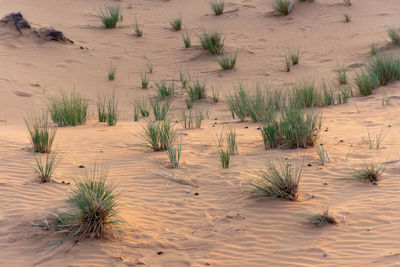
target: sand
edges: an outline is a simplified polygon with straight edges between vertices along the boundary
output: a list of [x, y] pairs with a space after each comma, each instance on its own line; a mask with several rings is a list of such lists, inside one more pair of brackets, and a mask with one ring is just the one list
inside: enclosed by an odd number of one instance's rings
[[[291, 266], [398, 266], [399, 257], [400, 185], [398, 181], [400, 163], [399, 83], [375, 90], [372, 96], [352, 98], [349, 103], [318, 109], [324, 114], [320, 142], [326, 145], [331, 160], [321, 167], [315, 148], [290, 150], [286, 149], [265, 150], [256, 124], [232, 119], [223, 99], [238, 82], [266, 84], [272, 88], [287, 88], [297, 81], [314, 79], [335, 83], [336, 69], [343, 65], [354, 83], [354, 70], [371, 60], [369, 45], [374, 42], [386, 46], [385, 26], [398, 25], [400, 6], [397, 0], [353, 0], [351, 8], [344, 6], [340, 0], [317, 0], [312, 3], [298, 3], [289, 17], [272, 16], [272, 0], [226, 0], [226, 14], [214, 17], [206, 1], [180, 0], [94, 1], [0, 0], [1, 16], [20, 10], [34, 27], [53, 26], [75, 42], [71, 45], [40, 41], [27, 34], [20, 35], [9, 27], [0, 27], [0, 209], [0, 266]], [[220, 89], [222, 101], [214, 105], [210, 99], [197, 105], [209, 111], [201, 129], [183, 130], [182, 162], [178, 169], [169, 169], [165, 152], [153, 152], [142, 146], [142, 131], [146, 121], [133, 122], [133, 101], [135, 97], [150, 97], [156, 92], [153, 82], [164, 79], [178, 79], [180, 67], [199, 72], [200, 78], [206, 80], [210, 95], [212, 87]], [[126, 221], [118, 238], [105, 240], [83, 240], [72, 248], [67, 244], [49, 253], [45, 250], [63, 235], [35, 229], [30, 222], [39, 222], [64, 209], [71, 185], [66, 184], [80, 175], [79, 165], [89, 166], [97, 160], [106, 160], [120, 195], [120, 216]], [[58, 128], [55, 148], [64, 157], [55, 175], [55, 182], [43, 184], [37, 182], [33, 169], [34, 162], [23, 118], [29, 111], [47, 108], [48, 98], [73, 89], [79, 91], [89, 102], [89, 120], [82, 126]], [[267, 160], [276, 160], [283, 157], [304, 160], [304, 175], [300, 185], [301, 195], [299, 201], [270, 200], [250, 196], [248, 183], [257, 177], [255, 172], [264, 168]], [[195, 33], [205, 27], [223, 32], [227, 53], [238, 53], [237, 69], [226, 72], [220, 70], [215, 58], [202, 51]], [[115, 127], [108, 127], [96, 121], [96, 93], [115, 88], [119, 101], [120, 119]], [[216, 136], [226, 123], [237, 129], [239, 154], [232, 157], [230, 169], [222, 169], [217, 155]], [[365, 161], [374, 161], [386, 167], [381, 182], [376, 186], [351, 179], [352, 169]], [[103, 29], [97, 17], [99, 8], [120, 4], [124, 12], [121, 27], [111, 30]], [[316, 228], [307, 224], [304, 215], [317, 211], [327, 204], [339, 222], [336, 226]], [[183, 17], [183, 28], [192, 30], [193, 48], [184, 49], [180, 33], [170, 30], [169, 20], [179, 14]], [[300, 64], [287, 74], [284, 70], [284, 56], [287, 49], [299, 49], [301, 54]], [[374, 135], [382, 130], [387, 134], [380, 150], [370, 150], [366, 142], [367, 130]], [[140, 89], [140, 75], [150, 61], [154, 66], [150, 89]], [[179, 87], [171, 109], [175, 113], [184, 108], [184, 90]], [[136, 18], [144, 27], [143, 38], [134, 37], [132, 25]], [[161, 173], [173, 174], [191, 182], [194, 186], [172, 182]], [[117, 66], [116, 81], [107, 81], [107, 67], [111, 62]], [[381, 106], [382, 95], [387, 95], [391, 102], [390, 106]], [[343, 12], [351, 15], [351, 23], [344, 23]]]

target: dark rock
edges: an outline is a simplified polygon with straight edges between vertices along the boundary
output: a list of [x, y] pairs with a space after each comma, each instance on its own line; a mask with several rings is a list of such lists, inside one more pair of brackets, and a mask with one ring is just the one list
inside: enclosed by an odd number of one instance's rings
[[21, 29], [31, 29], [31, 27], [29, 23], [25, 20], [20, 12], [16, 12], [18, 13], [11, 13], [0, 20], [0, 22], [8, 24], [9, 22], [13, 23], [17, 31], [21, 33], [22, 35]]

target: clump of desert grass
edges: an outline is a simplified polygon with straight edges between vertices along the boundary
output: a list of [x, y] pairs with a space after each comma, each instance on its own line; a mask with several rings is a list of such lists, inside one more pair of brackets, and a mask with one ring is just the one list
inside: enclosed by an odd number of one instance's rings
[[139, 121], [140, 116], [144, 117], [148, 117], [149, 115], [148, 105], [147, 104], [144, 99], [136, 98], [134, 102], [133, 108], [134, 114], [134, 121]]
[[221, 160], [222, 168], [225, 169], [229, 168], [230, 162], [230, 158], [231, 154], [229, 148], [226, 146], [222, 146], [224, 147], [218, 147], [218, 151], [220, 162]]
[[297, 50], [289, 50], [287, 57], [290, 61], [292, 65], [296, 65], [299, 64], [300, 54], [301, 53]]
[[147, 66], [146, 64], [148, 72], [151, 74], [152, 74], [154, 69], [154, 65], [150, 62], [148, 64], [147, 62]]
[[326, 162], [330, 160], [329, 155], [327, 150], [323, 144], [316, 146], [316, 151], [319, 159], [321, 163], [321, 165], [325, 165]]
[[368, 163], [363, 163], [359, 169], [355, 169], [353, 175], [353, 179], [357, 180], [361, 180], [367, 182], [372, 182], [370, 183], [376, 184], [384, 171], [384, 168], [377, 166], [375, 163], [372, 162]]
[[390, 39], [390, 42], [394, 45], [399, 45], [400, 43], [400, 34], [398, 30], [394, 27], [388, 27], [386, 30], [388, 35]]
[[47, 153], [51, 152], [52, 147], [54, 140], [56, 134], [57, 128], [49, 126], [48, 112], [42, 112], [40, 113], [30, 113], [24, 118], [26, 126], [28, 130], [30, 142], [31, 142], [34, 152]]
[[374, 89], [380, 86], [384, 86], [392, 82], [396, 81], [400, 79], [400, 57], [396, 55], [379, 55], [363, 69], [360, 72], [356, 73], [356, 84], [359, 90], [362, 95], [370, 95]]
[[137, 37], [142, 37], [143, 33], [143, 26], [140, 26], [138, 23], [137, 18], [135, 18], [134, 30]]
[[343, 0], [345, 6], [351, 6], [351, 0]]
[[203, 49], [208, 50], [211, 54], [215, 55], [219, 55], [223, 52], [224, 44], [224, 40], [221, 35], [218, 31], [210, 32], [208, 32], [205, 28], [202, 33], [199, 36], [200, 41]]
[[200, 109], [194, 109], [196, 110], [189, 109], [188, 111], [182, 110], [181, 113], [181, 122], [184, 129], [199, 128], [201, 128], [202, 122], [204, 118], [204, 111]]
[[344, 22], [347, 23], [349, 23], [351, 20], [350, 14], [349, 16], [346, 12], [344, 15], [343, 13], [344, 18]]
[[169, 99], [164, 100], [166, 101], [161, 101], [158, 99], [150, 99], [150, 103], [152, 107], [154, 119], [157, 121], [161, 121], [166, 119], [171, 103]]
[[347, 84], [348, 82], [347, 73], [346, 75], [346, 70], [343, 68], [339, 68], [337, 71], [337, 78], [340, 85]]
[[290, 72], [291, 70], [291, 62], [290, 58], [286, 56], [285, 59], [285, 68], [286, 72]]
[[186, 48], [192, 47], [191, 46], [191, 40], [190, 33], [186, 30], [185, 29], [182, 33], [182, 37], [185, 47]]
[[118, 119], [118, 102], [115, 96], [115, 90], [110, 90], [107, 94], [103, 94], [103, 95], [99, 93], [97, 99], [97, 104], [98, 118], [99, 122], [107, 122], [108, 127], [109, 126], [115, 126]]
[[320, 101], [320, 95], [317, 88], [316, 87], [314, 82], [307, 81], [304, 81], [297, 83], [293, 86], [292, 91], [292, 103], [299, 106], [300, 107], [311, 107], [318, 106], [318, 105]]
[[267, 161], [266, 166], [266, 170], [261, 170], [259, 174], [259, 178], [251, 184], [253, 194], [254, 193], [259, 193], [264, 194], [268, 197], [275, 198], [280, 198], [290, 200], [297, 200], [299, 193], [299, 183], [302, 177], [302, 173], [303, 163], [291, 162], [287, 160], [282, 160], [280, 163], [276, 164], [270, 161]]
[[218, 103], [220, 100], [220, 91], [218, 89], [212, 88], [212, 98], [214, 102], [214, 103]]
[[174, 96], [174, 83], [173, 81], [168, 83], [168, 85], [166, 81], [159, 81], [161, 82], [156, 82], [155, 85], [157, 87], [158, 97], [161, 99], [165, 99], [165, 98]]
[[273, 7], [274, 11], [279, 15], [282, 16], [286, 16], [290, 14], [294, 6], [291, 0], [274, 0]]
[[330, 208], [326, 207], [322, 209], [321, 212], [313, 214], [308, 216], [308, 222], [312, 225], [316, 227], [321, 227], [325, 226], [329, 224], [333, 224], [333, 225], [337, 224], [337, 220], [329, 213], [329, 209]]
[[115, 6], [113, 7], [107, 7], [103, 10], [100, 10], [98, 14], [105, 28], [115, 28], [117, 24], [121, 18], [121, 10], [119, 6]]
[[54, 172], [61, 160], [56, 153], [52, 152], [54, 153], [46, 153], [45, 156], [45, 160], [42, 160], [42, 157], [40, 156], [35, 155], [36, 164], [34, 168], [35, 173], [41, 183], [51, 182]]
[[147, 89], [149, 85], [149, 79], [145, 71], [143, 74], [142, 72], [141, 81], [141, 88], [143, 89]]
[[389, 97], [387, 95], [385, 91], [384, 94], [382, 96], [381, 101], [381, 105], [384, 106], [389, 106], [391, 105], [391, 101]]
[[86, 121], [87, 109], [88, 105], [87, 100], [83, 99], [78, 92], [73, 91], [69, 94], [63, 93], [58, 97], [54, 97], [50, 99], [49, 111], [52, 119], [58, 126], [74, 126], [82, 124]]
[[236, 138], [237, 137], [235, 129], [231, 127], [227, 127], [227, 128], [224, 127], [221, 132], [219, 136], [217, 136], [218, 146], [217, 146], [219, 158], [223, 168], [229, 168], [230, 160], [231, 155], [238, 154], [238, 150]]
[[225, 3], [225, 1], [223, 0], [211, 0], [210, 2], [210, 6], [215, 15], [218, 16], [222, 14], [223, 14]]
[[225, 54], [221, 56], [220, 56], [218, 60], [218, 62], [220, 66], [223, 70], [229, 70], [234, 68], [236, 64], [237, 56], [237, 54], [232, 55], [234, 56], [229, 56]]
[[368, 129], [367, 132], [367, 138], [368, 145], [370, 150], [374, 149], [379, 150], [381, 147], [382, 143], [388, 132], [383, 131], [383, 129], [381, 129], [377, 134], [376, 132], [374, 139], [371, 135]]
[[372, 55], [376, 55], [378, 52], [378, 48], [377, 48], [375, 43], [372, 43], [370, 46], [370, 54]]
[[177, 144], [173, 145], [167, 144], [167, 152], [168, 158], [170, 162], [170, 167], [173, 168], [177, 168], [179, 165], [181, 156], [182, 146], [182, 137], [178, 142], [177, 140]]
[[205, 99], [206, 95], [206, 85], [205, 81], [201, 81], [198, 75], [195, 75], [191, 77], [187, 85], [187, 90], [186, 90], [188, 98], [191, 102], [194, 102], [200, 100]]
[[105, 166], [96, 166], [89, 170], [85, 170], [81, 179], [77, 179], [72, 189], [72, 192], [68, 200], [69, 210], [57, 216], [56, 229], [68, 233], [67, 237], [63, 238], [60, 242], [71, 239], [81, 240], [85, 238], [95, 239], [94, 238], [102, 239], [113, 233], [116, 228], [121, 221], [117, 219], [118, 211], [118, 195], [115, 191], [115, 186], [108, 178], [108, 168]]
[[167, 150], [168, 146], [173, 147], [176, 141], [176, 130], [172, 124], [168, 119], [163, 121], [149, 121], [144, 129], [143, 139], [146, 145], [155, 151], [160, 151]]
[[112, 81], [115, 80], [116, 75], [117, 71], [117, 67], [114, 64], [110, 63], [108, 67], [108, 75], [107, 73], [108, 80]]
[[182, 18], [180, 17], [179, 17], [172, 19], [170, 22], [170, 24], [173, 30], [178, 31], [182, 29]]

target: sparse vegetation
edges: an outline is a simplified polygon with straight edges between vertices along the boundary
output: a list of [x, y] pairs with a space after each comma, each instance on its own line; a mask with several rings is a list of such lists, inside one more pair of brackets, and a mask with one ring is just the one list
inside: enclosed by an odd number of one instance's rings
[[308, 222], [312, 225], [317, 227], [321, 227], [326, 225], [329, 224], [337, 224], [337, 222], [335, 218], [329, 214], [329, 209], [327, 208], [323, 208], [325, 209], [322, 209], [321, 213], [314, 214], [309, 216], [308, 218]]
[[191, 42], [190, 33], [186, 30], [184, 30], [182, 34], [182, 38], [185, 46], [185, 48], [189, 48], [191, 46]]
[[118, 101], [115, 97], [115, 90], [110, 90], [107, 97], [106, 98], [107, 111], [106, 114], [106, 121], [108, 126], [115, 126], [117, 122], [118, 118]]
[[115, 28], [117, 24], [121, 17], [120, 13], [121, 11], [120, 7], [119, 6], [116, 6], [112, 7], [107, 7], [103, 10], [100, 10], [98, 14], [103, 24], [106, 28]]
[[219, 56], [218, 62], [220, 66], [223, 70], [229, 70], [234, 68], [236, 63], [237, 56], [236, 54], [232, 56], [224, 55], [220, 57]]
[[225, 4], [224, 0], [211, 0], [210, 2], [210, 6], [212, 10], [216, 16], [223, 14]]
[[193, 102], [197, 101], [198, 100], [205, 99], [206, 95], [206, 86], [205, 81], [200, 81], [200, 79], [198, 75], [191, 78], [188, 84], [187, 93], [189, 99]]
[[376, 74], [372, 73], [369, 74], [367, 71], [363, 70], [359, 71], [361, 72], [356, 73], [356, 76], [355, 81], [360, 93], [364, 96], [370, 95], [374, 89], [378, 87], [378, 80]]
[[224, 44], [224, 40], [221, 35], [218, 31], [210, 32], [204, 29], [202, 33], [202, 34], [199, 35], [200, 41], [203, 48], [203, 49], [208, 50], [211, 54], [215, 55], [219, 55], [223, 52]]
[[348, 82], [346, 71], [344, 68], [339, 68], [337, 71], [337, 76], [339, 83], [339, 84], [344, 85], [342, 84], [347, 84]]
[[371, 55], [376, 55], [378, 52], [378, 50], [375, 44], [373, 42], [370, 46], [370, 51]]
[[372, 183], [375, 184], [377, 183], [379, 178], [384, 171], [384, 168], [379, 167], [374, 163], [370, 162], [372, 163], [365, 163], [360, 167], [362, 168], [354, 170], [353, 179], [367, 181]]
[[168, 97], [172, 97], [174, 94], [174, 83], [173, 81], [168, 84], [167, 83], [166, 81], [155, 82], [158, 92], [158, 96], [160, 99], [164, 99]]
[[154, 66], [150, 61], [147, 65], [148, 72], [151, 74], [152, 74], [154, 69]]
[[212, 88], [212, 98], [214, 102], [214, 103], [218, 103], [220, 99], [219, 96], [219, 90], [217, 89]]
[[224, 169], [229, 168], [230, 162], [230, 156], [231, 156], [230, 152], [230, 148], [228, 147], [218, 147], [218, 151], [220, 160]]
[[167, 98], [167, 100], [162, 102], [157, 99], [152, 99], [151, 98], [150, 103], [152, 107], [154, 118], [157, 121], [161, 121], [166, 119], [167, 114], [170, 107], [170, 102]]
[[108, 80], [113, 81], [115, 78], [117, 70], [116, 66], [113, 64], [111, 62], [108, 68], [108, 76], [107, 74]]
[[400, 34], [398, 30], [394, 27], [388, 27], [386, 30], [388, 35], [390, 39], [390, 42], [394, 45], [399, 45], [400, 43]]
[[349, 23], [351, 21], [351, 17], [346, 13], [342, 15], [344, 16], [344, 22], [347, 23]]
[[160, 151], [167, 150], [167, 146], [173, 147], [176, 141], [176, 132], [173, 125], [167, 119], [163, 121], [149, 121], [147, 125], [144, 129], [144, 133], [143, 138], [146, 144], [155, 151]]
[[293, 8], [293, 3], [290, 1], [292, 0], [274, 0], [273, 8], [276, 12], [277, 14], [282, 16], [286, 16], [290, 14]]
[[99, 122], [106, 122], [107, 118], [106, 105], [106, 97], [101, 96], [103, 95], [98, 94], [97, 99], [97, 108], [98, 118]]
[[45, 157], [45, 162], [42, 161], [42, 157], [40, 156], [35, 155], [36, 165], [34, 169], [35, 173], [39, 179], [41, 183], [44, 183], [52, 181], [52, 177], [56, 168], [60, 162], [60, 157], [59, 159], [56, 153], [47, 153]]
[[170, 163], [171, 168], [177, 168], [179, 164], [181, 155], [182, 145], [182, 137], [178, 143], [177, 143], [176, 147], [172, 146], [169, 144], [167, 144], [167, 153]]
[[299, 182], [301, 181], [303, 164], [291, 163], [285, 160], [276, 165], [269, 160], [266, 165], [266, 170], [261, 170], [259, 176], [261, 177], [253, 183], [251, 183], [252, 188], [252, 192], [265, 194], [269, 197], [274, 198], [281, 198], [291, 200], [295, 200], [298, 198], [299, 190]]
[[[134, 27], [135, 33], [137, 37], [141, 37], [143, 34], [143, 26], [141, 27], [138, 23], [137, 19], [135, 17], [135, 22]], [[153, 71], [149, 72], [152, 73], [152, 72]]]
[[144, 72], [141, 77], [141, 85], [142, 89], [147, 89], [149, 84], [149, 79], [146, 73], [147, 72]]
[[182, 19], [181, 17], [177, 17], [177, 18], [171, 20], [170, 23], [171, 26], [173, 30], [178, 31], [182, 29]]
[[299, 64], [300, 54], [299, 56], [299, 51], [297, 50], [289, 50], [289, 52], [287, 58], [289, 58], [292, 65], [296, 65]]
[[117, 211], [118, 204], [117, 200], [118, 196], [115, 192], [115, 186], [108, 181], [108, 168], [104, 166], [101, 168], [95, 166], [92, 170], [83, 172], [83, 178], [76, 181], [70, 197], [68, 201], [70, 205], [70, 210], [57, 216], [57, 228], [69, 234], [61, 242], [67, 239], [77, 238], [79, 240], [88, 237], [91, 239], [96, 238], [103, 238], [114, 230], [117, 225], [121, 221], [117, 219], [118, 209]]
[[325, 162], [330, 160], [329, 157], [328, 152], [325, 148], [325, 146], [321, 144], [322, 145], [316, 146], [316, 148], [317, 154], [321, 163], [321, 165], [325, 165]]
[[285, 62], [286, 72], [290, 72], [291, 68], [291, 62], [290, 58], [286, 56], [285, 58]]
[[53, 121], [59, 126], [74, 126], [82, 124], [86, 121], [87, 107], [87, 101], [82, 98], [78, 92], [72, 91], [69, 96], [65, 93], [62, 93], [60, 97], [54, 97], [50, 100], [49, 111], [51, 115]]
[[368, 142], [369, 148], [370, 150], [374, 149], [379, 150], [381, 147], [382, 143], [388, 132], [384, 132], [382, 128], [375, 136], [375, 138], [373, 139], [369, 131], [370, 130], [367, 130]]
[[201, 125], [204, 118], [204, 114], [203, 110], [199, 109], [197, 109], [193, 111], [190, 108], [189, 111], [182, 110], [181, 115], [181, 122], [184, 129], [197, 128], [201, 128]]
[[48, 116], [48, 112], [42, 112], [40, 113], [31, 113], [25, 118], [24, 118], [27, 129], [28, 129], [30, 141], [32, 145], [34, 152], [47, 153], [51, 152], [52, 147], [54, 140], [56, 134], [57, 128], [49, 126]]

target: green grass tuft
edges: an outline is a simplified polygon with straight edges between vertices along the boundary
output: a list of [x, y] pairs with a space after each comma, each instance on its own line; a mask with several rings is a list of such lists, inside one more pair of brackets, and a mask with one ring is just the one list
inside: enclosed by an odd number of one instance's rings
[[65, 92], [59, 97], [54, 97], [50, 100], [49, 111], [53, 121], [59, 126], [74, 126], [82, 124], [86, 121], [87, 110], [88, 102], [82, 98], [79, 93], [73, 91], [68, 96]]
[[151, 98], [150, 103], [152, 107], [154, 119], [157, 121], [160, 121], [165, 120], [170, 107], [170, 103], [169, 99], [163, 102], [157, 99], [152, 99]]
[[147, 125], [144, 129], [143, 139], [146, 144], [155, 151], [160, 151], [167, 150], [168, 146], [173, 147], [176, 141], [176, 132], [173, 126], [169, 120], [165, 120], [163, 121], [149, 121]]
[[48, 112], [43, 112], [41, 113], [32, 113], [27, 116], [24, 120], [29, 133], [30, 141], [32, 145], [34, 152], [47, 153], [51, 152], [52, 147], [54, 140], [56, 134], [57, 128], [49, 126], [48, 116]]
[[190, 33], [186, 30], [185, 29], [182, 33], [182, 37], [185, 47], [185, 48], [189, 48], [191, 46], [191, 42]]
[[218, 16], [222, 14], [223, 14], [225, 3], [225, 1], [223, 0], [211, 0], [210, 2], [210, 6], [215, 15]]
[[171, 26], [173, 30], [178, 31], [182, 29], [182, 19], [181, 17], [177, 17], [177, 18], [171, 20], [170, 23]]
[[384, 168], [379, 167], [374, 163], [370, 162], [372, 163], [365, 163], [360, 167], [362, 168], [354, 170], [353, 179], [367, 181], [376, 184], [379, 178], [384, 171]]
[[277, 14], [282, 16], [286, 16], [290, 14], [292, 10], [294, 5], [293, 4], [291, 1], [292, 0], [274, 0], [273, 8], [277, 13]]
[[400, 34], [398, 30], [394, 27], [388, 27], [386, 30], [388, 35], [390, 39], [390, 42], [394, 45], [399, 45], [400, 43]]
[[108, 73], [107, 78], [108, 76], [108, 80], [112, 81], [115, 80], [117, 69], [115, 65], [111, 63], [108, 68]]
[[299, 190], [299, 183], [302, 176], [302, 172], [303, 164], [291, 163], [288, 161], [281, 162], [278, 166], [274, 164], [269, 160], [266, 165], [266, 170], [260, 171], [260, 178], [253, 183], [251, 183], [252, 188], [252, 192], [257, 193], [261, 193], [265, 194], [269, 197], [274, 198], [279, 198], [291, 200], [295, 200], [298, 198]]
[[201, 35], [199, 35], [200, 41], [203, 48], [203, 49], [208, 50], [211, 54], [215, 55], [219, 55], [223, 52], [224, 44], [224, 40], [221, 35], [218, 31], [210, 32], [204, 29]]
[[112, 7], [107, 7], [103, 10], [100, 10], [98, 14], [103, 24], [106, 28], [115, 28], [117, 24], [121, 17], [121, 10], [119, 6], [116, 6]]
[[141, 88], [143, 89], [147, 89], [149, 84], [149, 79], [146, 73], [147, 72], [144, 72], [141, 77]]
[[219, 57], [218, 62], [220, 66], [223, 70], [229, 70], [234, 68], [236, 63], [237, 58], [237, 54], [236, 54], [232, 56], [231, 57], [226, 55]]
[[46, 155], [45, 162], [43, 162], [41, 157], [36, 155], [35, 154], [36, 165], [34, 169], [35, 173], [40, 180], [41, 184], [42, 183], [50, 182], [52, 179], [52, 177], [56, 168], [60, 162], [62, 160], [54, 153], [47, 153]]
[[320, 227], [324, 226], [328, 224], [337, 224], [337, 222], [335, 218], [329, 214], [329, 210], [328, 208], [324, 208], [321, 212], [321, 213], [314, 214], [309, 216], [308, 218], [308, 222], [312, 225], [316, 227]]
[[344, 85], [342, 84], [347, 84], [348, 82], [346, 71], [344, 68], [339, 68], [337, 71], [337, 76], [339, 83], [339, 84]]
[[167, 144], [167, 153], [170, 163], [171, 168], [177, 168], [179, 164], [181, 156], [182, 144], [182, 137], [176, 146], [175, 148], [173, 145]]
[[174, 95], [174, 83], [173, 81], [168, 84], [167, 83], [166, 81], [159, 81], [161, 82], [156, 82], [155, 85], [157, 88], [158, 92], [158, 96], [160, 99], [164, 99], [168, 97], [173, 97]]

